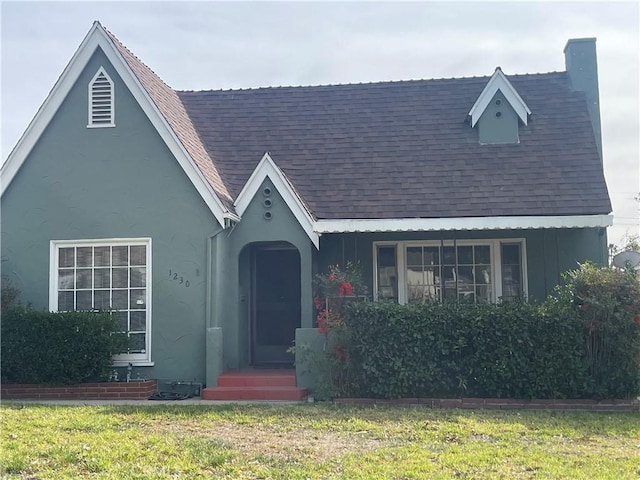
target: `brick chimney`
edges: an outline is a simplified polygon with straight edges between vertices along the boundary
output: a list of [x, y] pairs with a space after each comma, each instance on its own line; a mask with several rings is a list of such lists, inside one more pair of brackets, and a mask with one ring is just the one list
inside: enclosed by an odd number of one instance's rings
[[578, 39], [569, 39], [564, 49], [566, 70], [569, 76], [571, 86], [572, 90], [584, 92], [599, 154], [602, 162], [602, 150], [601, 125], [599, 103], [599, 95], [596, 52], [596, 38], [582, 38]]

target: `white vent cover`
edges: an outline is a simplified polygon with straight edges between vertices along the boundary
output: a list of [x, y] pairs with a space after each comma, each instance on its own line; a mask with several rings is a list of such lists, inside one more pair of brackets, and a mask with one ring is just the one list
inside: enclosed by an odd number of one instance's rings
[[114, 92], [113, 83], [102, 66], [94, 76], [89, 85], [89, 117], [88, 126], [93, 127], [109, 127], [114, 126]]

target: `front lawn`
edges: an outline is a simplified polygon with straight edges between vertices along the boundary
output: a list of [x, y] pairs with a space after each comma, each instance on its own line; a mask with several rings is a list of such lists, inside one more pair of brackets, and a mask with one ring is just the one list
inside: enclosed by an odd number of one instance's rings
[[292, 405], [286, 406], [252, 405], [127, 407], [123, 406], [46, 406], [6, 404], [1, 406], [0, 455], [2, 478], [41, 479], [79, 478], [126, 479], [184, 478], [263, 479], [472, 478], [551, 478], [630, 479], [640, 477], [640, 414], [628, 413], [433, 410], [426, 408], [362, 408], [328, 405]]

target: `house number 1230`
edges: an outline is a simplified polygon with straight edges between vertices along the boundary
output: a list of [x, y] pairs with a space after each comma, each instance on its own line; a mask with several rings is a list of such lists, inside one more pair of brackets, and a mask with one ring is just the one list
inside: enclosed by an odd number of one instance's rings
[[184, 279], [184, 277], [175, 272], [171, 269], [169, 269], [169, 275], [170, 279], [179, 283], [180, 284], [185, 285], [183, 286], [188, 287], [190, 286], [190, 282], [189, 281]]

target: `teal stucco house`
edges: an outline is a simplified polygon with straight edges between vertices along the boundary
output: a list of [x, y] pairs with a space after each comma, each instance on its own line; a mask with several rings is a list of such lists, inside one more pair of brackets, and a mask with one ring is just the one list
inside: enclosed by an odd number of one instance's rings
[[603, 173], [595, 39], [570, 40], [565, 47], [566, 71], [508, 76], [499, 69], [484, 77], [221, 91], [174, 91], [97, 21], [81, 44], [1, 170], [3, 271], [21, 291], [21, 300], [49, 310], [115, 309], [132, 342], [130, 351], [114, 359], [116, 366], [131, 364], [146, 377], [198, 381], [214, 387], [219, 374], [234, 368], [292, 365], [288, 347], [316, 336], [312, 278], [332, 264], [360, 263], [373, 301], [419, 302], [428, 299], [459, 298], [479, 302], [495, 302], [514, 297], [543, 298], [559, 283], [561, 273], [586, 260], [606, 263], [606, 227], [612, 224], [611, 207]]

